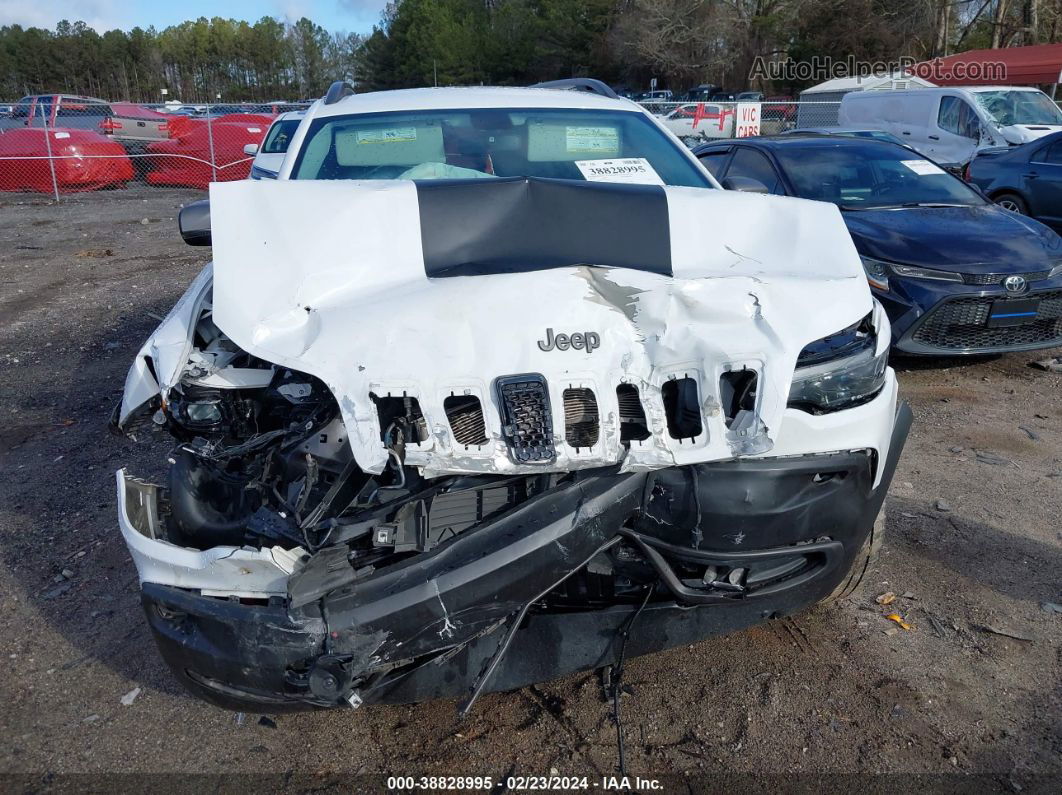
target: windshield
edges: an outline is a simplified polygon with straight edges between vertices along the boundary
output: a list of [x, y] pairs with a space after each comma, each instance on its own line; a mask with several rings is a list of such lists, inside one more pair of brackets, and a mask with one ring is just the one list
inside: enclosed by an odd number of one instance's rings
[[1038, 91], [997, 90], [993, 91], [974, 92], [974, 96], [979, 105], [1001, 126], [1017, 125], [1036, 125], [1041, 124], [1062, 125], [1062, 112], [1046, 95]]
[[975, 206], [984, 204], [984, 200], [964, 183], [928, 160], [922, 159], [912, 150], [894, 144], [854, 138], [831, 146], [817, 144], [813, 146], [777, 146], [776, 155], [799, 197], [836, 203], [846, 209], [863, 209], [940, 204]]
[[712, 187], [704, 172], [681, 151], [680, 146], [641, 113], [576, 109], [534, 109], [484, 109], [394, 112], [318, 118], [311, 123], [291, 173], [291, 179], [469, 179], [516, 176], [581, 180]]
[[272, 125], [263, 144], [261, 151], [267, 154], [281, 154], [286, 152], [291, 139], [300, 123], [301, 119], [291, 119], [277, 122]]

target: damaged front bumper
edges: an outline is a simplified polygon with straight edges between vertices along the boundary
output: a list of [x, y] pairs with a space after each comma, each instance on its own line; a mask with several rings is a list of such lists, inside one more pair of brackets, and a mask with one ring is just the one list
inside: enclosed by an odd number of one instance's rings
[[[615, 467], [578, 473], [438, 547], [384, 568], [347, 575], [345, 555], [324, 549], [312, 556], [270, 548], [185, 551], [157, 537], [157, 511], [165, 512], [165, 493], [120, 472], [121, 527], [141, 573], [143, 605], [163, 657], [184, 684], [204, 699], [228, 708], [282, 710], [378, 702], [401, 703], [511, 689], [615, 661], [618, 631], [650, 591], [646, 616], [628, 642], [627, 655], [648, 653], [735, 630], [801, 610], [833, 593], [862, 551], [880, 509], [910, 425], [910, 410], [901, 404], [881, 461], [869, 450], [705, 463], [625, 474]], [[224, 595], [206, 586], [221, 567], [226, 581], [247, 583]], [[894, 390], [868, 403], [895, 400]]]

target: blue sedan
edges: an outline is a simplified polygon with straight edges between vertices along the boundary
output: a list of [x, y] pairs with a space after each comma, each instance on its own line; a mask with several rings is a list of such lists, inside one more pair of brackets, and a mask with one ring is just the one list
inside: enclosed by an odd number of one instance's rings
[[1062, 229], [1062, 131], [1014, 148], [982, 150], [967, 167], [963, 178], [976, 185], [990, 198], [1006, 209], [1035, 218], [1056, 228]]
[[838, 206], [862, 260], [872, 291], [892, 320], [894, 350], [917, 355], [985, 354], [1062, 346], [1062, 238], [1043, 224], [996, 206], [976, 190], [906, 147], [881, 141], [833, 136], [787, 136], [714, 141], [693, 151], [726, 188], [778, 194], [831, 202]]

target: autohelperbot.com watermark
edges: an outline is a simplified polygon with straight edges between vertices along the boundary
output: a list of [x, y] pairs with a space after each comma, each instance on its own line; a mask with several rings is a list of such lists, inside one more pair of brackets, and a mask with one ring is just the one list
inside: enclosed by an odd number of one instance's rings
[[906, 55], [893, 60], [861, 60], [852, 55], [842, 58], [835, 58], [828, 56], [815, 56], [809, 59], [797, 60], [790, 58], [768, 60], [760, 55], [754, 59], [749, 76], [750, 80], [782, 82], [820, 82], [841, 78], [871, 79], [889, 75], [914, 75], [932, 82], [948, 79], [949, 81], [1006, 83], [1007, 68], [1004, 62], [936, 58], [924, 62]]

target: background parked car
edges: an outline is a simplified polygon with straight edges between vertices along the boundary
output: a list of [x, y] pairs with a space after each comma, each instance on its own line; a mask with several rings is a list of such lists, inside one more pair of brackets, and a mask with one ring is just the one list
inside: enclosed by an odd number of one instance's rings
[[262, 126], [264, 130], [273, 122], [274, 116], [267, 114], [232, 113], [214, 117], [203, 114], [192, 116], [177, 116], [170, 119], [168, 126], [168, 138], [179, 138], [201, 127], [205, 129], [207, 125], [230, 124], [247, 124], [255, 126]]
[[760, 102], [764, 101], [764, 96], [763, 92], [755, 91], [748, 91], [737, 94], [736, 101], [741, 102]]
[[988, 197], [1006, 209], [1033, 217], [1058, 229], [1062, 227], [1062, 132], [1017, 147], [982, 150], [966, 167], [964, 178], [981, 189]]
[[119, 144], [93, 131], [70, 129], [9, 129], [0, 135], [0, 157], [5, 159], [0, 169], [0, 191], [31, 191], [51, 193], [55, 190], [65, 193], [123, 186], [134, 177], [134, 170], [125, 149]]
[[1062, 111], [1042, 92], [1033, 87], [979, 87], [965, 88], [925, 88], [907, 91], [875, 91], [851, 92], [843, 97], [838, 114], [840, 124], [871, 127], [889, 131], [927, 157], [939, 163], [965, 165], [979, 149], [1025, 143], [1062, 129]]
[[244, 146], [244, 154], [254, 157], [250, 174], [250, 179], [276, 179], [288, 148], [291, 139], [305, 115], [304, 111], [282, 113], [270, 126], [261, 144], [249, 143]]
[[640, 93], [635, 97], [635, 101], [642, 105], [650, 112], [656, 114], [663, 114], [669, 111], [674, 100], [673, 91], [665, 89]]
[[765, 121], [781, 121], [791, 123], [796, 119], [797, 107], [794, 97], [787, 95], [774, 95], [766, 97], [761, 113], [761, 119]]
[[712, 84], [702, 84], [689, 89], [674, 99], [680, 102], [706, 102], [719, 88]]
[[781, 135], [833, 135], [849, 137], [867, 138], [886, 141], [897, 144], [907, 145], [892, 134], [881, 130], [852, 127], [816, 127], [814, 128], [802, 128], [785, 131]]
[[841, 210], [876, 298], [883, 304], [892, 322], [893, 348], [914, 355], [946, 355], [1027, 350], [1062, 345], [1062, 238], [1046, 226], [1000, 208], [932, 162], [917, 157], [910, 148], [876, 140], [833, 136], [783, 136], [712, 142], [693, 151], [724, 186], [832, 202]]
[[70, 130], [77, 129], [90, 130], [112, 138], [126, 146], [131, 151], [141, 151], [148, 142], [166, 139], [168, 133], [167, 124], [171, 117], [134, 103], [105, 101], [96, 98], [63, 94], [45, 94], [24, 97], [17, 103], [11, 118], [3, 127], [24, 126]]
[[252, 159], [243, 150], [247, 144], [260, 144], [267, 130], [268, 124], [223, 122], [214, 124], [209, 128], [204, 124], [177, 138], [151, 144], [148, 149], [152, 156], [152, 169], [145, 178], [149, 184], [183, 186], [206, 189], [210, 183], [245, 179], [249, 176]]
[[679, 138], [687, 142], [716, 138], [728, 138], [732, 136], [734, 124], [734, 109], [721, 104], [707, 103], [687, 103], [672, 110], [661, 118], [662, 123]]
[[157, 111], [132, 103], [116, 102], [109, 105], [110, 112], [99, 124], [99, 128], [102, 133], [122, 143], [131, 152], [142, 152], [147, 144], [154, 141], [165, 140], [168, 136], [168, 127], [169, 117]]

